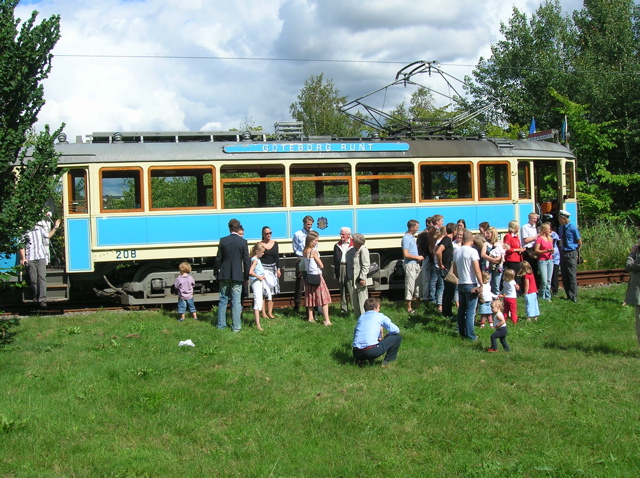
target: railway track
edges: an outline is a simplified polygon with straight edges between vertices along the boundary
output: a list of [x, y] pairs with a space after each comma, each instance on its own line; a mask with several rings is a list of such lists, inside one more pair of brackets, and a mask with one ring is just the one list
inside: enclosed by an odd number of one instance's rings
[[598, 284], [607, 284], [628, 282], [629, 274], [623, 269], [608, 269], [606, 270], [600, 270], [578, 271], [577, 275], [578, 285], [583, 286]]
[[[62, 302], [51, 302], [48, 307], [44, 309], [30, 304], [23, 304], [12, 306], [4, 306], [0, 314], [0, 318], [7, 317], [37, 315], [57, 315], [71, 313], [89, 313], [99, 311], [145, 310], [151, 311], [165, 310], [173, 310], [174, 305], [167, 305], [163, 307], [153, 306], [122, 306], [95, 302], [90, 304], [84, 303]], [[578, 286], [589, 286], [601, 284], [623, 283], [628, 282], [629, 274], [623, 269], [609, 269], [605, 270], [585, 271], [577, 271]], [[292, 307], [294, 303], [293, 295], [274, 297], [274, 308], [280, 308]], [[196, 302], [196, 306], [199, 311], [210, 311], [212, 306], [211, 302], [200, 303]], [[245, 310], [250, 310], [252, 305], [252, 299], [244, 299], [243, 304]], [[331, 293], [332, 302], [336, 304], [340, 299], [339, 294]], [[370, 292], [370, 296], [380, 297], [381, 291]]]

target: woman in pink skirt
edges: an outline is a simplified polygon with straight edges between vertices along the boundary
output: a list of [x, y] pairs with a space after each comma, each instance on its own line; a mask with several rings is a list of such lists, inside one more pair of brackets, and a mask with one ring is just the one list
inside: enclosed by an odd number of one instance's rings
[[303, 251], [303, 262], [306, 270], [305, 299], [305, 305], [307, 309], [308, 322], [314, 322], [314, 307], [321, 307], [323, 313], [325, 326], [332, 326], [329, 316], [329, 305], [331, 302], [331, 297], [322, 274], [323, 265], [316, 248], [319, 241], [319, 237], [318, 233], [314, 231], [310, 231], [306, 238], [305, 247]]

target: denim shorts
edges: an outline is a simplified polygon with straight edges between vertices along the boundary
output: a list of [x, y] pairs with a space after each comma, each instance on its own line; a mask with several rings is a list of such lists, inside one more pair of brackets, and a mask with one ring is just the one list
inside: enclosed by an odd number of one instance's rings
[[178, 313], [183, 315], [186, 311], [187, 306], [188, 306], [189, 312], [194, 313], [192, 312], [196, 312], [196, 310], [193, 298], [188, 299], [178, 299]]
[[491, 302], [481, 302], [483, 303], [479, 303], [478, 309], [478, 313], [481, 315], [488, 315], [492, 314], [491, 307]]

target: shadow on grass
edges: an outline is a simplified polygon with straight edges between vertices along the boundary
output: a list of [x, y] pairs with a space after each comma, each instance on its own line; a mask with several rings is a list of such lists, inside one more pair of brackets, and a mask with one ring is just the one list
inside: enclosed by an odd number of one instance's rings
[[337, 347], [332, 350], [330, 356], [337, 362], [341, 364], [350, 364], [354, 365], [355, 361], [352, 350], [352, 346], [350, 342], [345, 342], [339, 347]]
[[409, 317], [403, 325], [404, 328], [409, 330], [420, 327], [425, 331], [434, 334], [442, 336], [454, 337], [458, 336], [456, 320], [445, 317], [439, 312], [434, 310], [426, 310]]
[[574, 350], [588, 354], [602, 354], [619, 356], [632, 358], [636, 358], [640, 357], [640, 352], [636, 351], [616, 349], [606, 344], [586, 344], [578, 342], [570, 342], [564, 343], [553, 341], [548, 341], [543, 344], [543, 347], [548, 349], [567, 350]]

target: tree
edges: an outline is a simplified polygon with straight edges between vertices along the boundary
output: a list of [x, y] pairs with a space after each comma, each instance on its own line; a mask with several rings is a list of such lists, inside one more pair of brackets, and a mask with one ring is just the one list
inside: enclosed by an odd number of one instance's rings
[[631, 0], [585, 0], [584, 9], [574, 14], [574, 21], [580, 34], [578, 55], [576, 59], [576, 74], [582, 87], [579, 96], [572, 96], [573, 101], [590, 105], [589, 117], [594, 123], [616, 121], [616, 127], [629, 133], [619, 137], [620, 147], [611, 150], [608, 156], [609, 161], [608, 170], [614, 173], [623, 173], [638, 169], [640, 149], [636, 139], [640, 133], [640, 101], [637, 93], [640, 89], [640, 22], [640, 7]]
[[505, 39], [492, 46], [492, 57], [486, 61], [481, 60], [473, 74], [475, 82], [467, 79], [466, 88], [474, 97], [473, 105], [495, 104], [492, 118], [512, 124], [527, 124], [534, 116], [539, 129], [559, 128], [563, 117], [567, 114], [572, 135], [571, 145], [577, 154], [579, 187], [585, 188], [579, 198], [584, 202], [591, 194], [593, 207], [583, 207], [582, 212], [620, 218], [638, 215], [635, 171], [640, 169], [640, 101], [637, 94], [640, 88], [640, 7], [631, 0], [585, 0], [582, 10], [563, 16], [558, 0], [547, 0], [530, 18], [516, 9], [508, 24], [500, 27]]
[[576, 33], [570, 18], [562, 15], [559, 0], [547, 0], [530, 18], [514, 7], [512, 16], [507, 25], [501, 24], [500, 32], [506, 37], [491, 47], [492, 55], [487, 61], [481, 58], [473, 73], [475, 83], [467, 79], [466, 88], [478, 101], [474, 106], [478, 108], [488, 103], [493, 104], [494, 108], [488, 118], [495, 123], [528, 124], [534, 116], [538, 125], [544, 125], [542, 129], [560, 125], [562, 120], [554, 108], [555, 103], [548, 93], [548, 88], [552, 87], [561, 94], [566, 94], [570, 91], [575, 91], [576, 85], [569, 75], [573, 68], [573, 60], [575, 56]]
[[340, 92], [335, 86], [332, 79], [325, 80], [323, 73], [317, 75], [313, 75], [306, 80], [295, 102], [290, 105], [290, 112], [294, 120], [303, 122], [303, 131], [305, 135], [328, 135], [345, 137], [354, 136], [359, 136], [364, 127], [339, 111], [339, 107], [346, 103], [346, 97], [340, 96]]
[[[48, 125], [38, 134], [34, 135], [31, 130], [44, 103], [42, 82], [48, 75], [51, 69], [51, 51], [60, 37], [60, 17], [55, 15], [36, 24], [37, 12], [33, 12], [29, 20], [21, 25], [21, 20], [14, 17], [18, 0], [5, 0], [0, 3], [0, 83], [0, 175], [0, 252], [14, 252], [23, 233], [31, 228], [42, 216], [42, 211], [47, 198], [53, 194], [58, 180], [56, 175], [57, 155], [54, 148], [54, 141], [63, 126], [51, 135]], [[27, 146], [31, 157], [27, 159]]]

